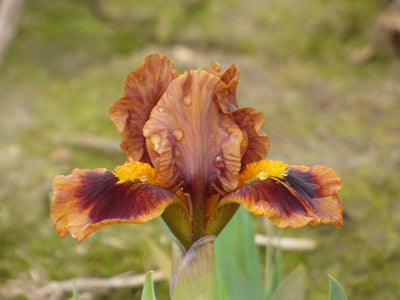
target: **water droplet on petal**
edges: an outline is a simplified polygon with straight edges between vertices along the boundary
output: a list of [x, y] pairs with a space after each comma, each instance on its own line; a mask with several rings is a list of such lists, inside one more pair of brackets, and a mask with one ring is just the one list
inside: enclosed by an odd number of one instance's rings
[[265, 207], [265, 203], [264, 205], [263, 201], [256, 201], [254, 204], [255, 211], [252, 212], [256, 214], [257, 215], [262, 215], [264, 213]]
[[172, 133], [176, 140], [179, 141], [182, 139], [184, 134], [182, 130], [176, 129], [175, 131], [174, 129]]
[[175, 151], [175, 156], [176, 158], [180, 157], [181, 153], [177, 148]]
[[185, 105], [190, 106], [192, 102], [191, 97], [187, 96], [183, 98], [185, 99], [183, 100]]
[[261, 180], [264, 180], [268, 178], [268, 173], [264, 171], [261, 171], [258, 175], [257, 177]]
[[223, 158], [221, 155], [217, 155], [214, 160], [214, 164], [217, 168], [221, 168], [224, 167], [224, 163]]
[[146, 138], [149, 136], [150, 132], [149, 128], [145, 128], [143, 131], [143, 136]]
[[158, 106], [158, 108], [157, 108], [159, 112], [164, 112], [165, 110], [166, 109], [162, 106]]
[[161, 138], [161, 136], [157, 134], [156, 134], [149, 136], [150, 141], [154, 148], [154, 150], [158, 150], [160, 146]]
[[143, 182], [147, 181], [148, 177], [146, 174], [143, 174], [139, 176], [139, 180], [142, 182]]

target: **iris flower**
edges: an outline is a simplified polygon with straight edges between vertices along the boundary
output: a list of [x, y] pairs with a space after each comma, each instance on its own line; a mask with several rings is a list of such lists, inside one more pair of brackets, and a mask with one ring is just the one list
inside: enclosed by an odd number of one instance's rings
[[264, 118], [262, 113], [252, 108], [238, 108], [236, 94], [239, 72], [234, 64], [222, 73], [219, 63], [212, 63], [210, 67], [200, 70], [189, 70], [181, 74], [174, 69], [173, 62], [164, 56], [156, 54], [145, 58], [144, 62], [127, 76], [122, 97], [110, 107], [110, 116], [122, 136], [121, 147], [127, 156], [128, 161], [112, 170], [101, 168], [90, 170], [76, 169], [68, 176], [57, 175], [53, 184], [55, 199], [51, 209], [51, 218], [60, 237], [70, 235], [78, 241], [82, 241], [95, 231], [106, 226], [122, 223], [140, 224], [161, 216], [174, 235], [186, 249], [203, 236], [218, 235], [234, 214], [240, 205], [256, 215], [266, 215], [278, 227], [300, 227], [309, 223], [313, 225], [330, 223], [340, 228], [342, 224], [342, 209], [337, 192], [343, 185], [333, 169], [319, 165], [315, 166], [293, 165], [266, 159], [269, 143], [268, 137], [261, 129]]

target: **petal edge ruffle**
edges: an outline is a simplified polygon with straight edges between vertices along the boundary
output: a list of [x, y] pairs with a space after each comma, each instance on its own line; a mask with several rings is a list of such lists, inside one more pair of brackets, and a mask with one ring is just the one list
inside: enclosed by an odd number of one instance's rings
[[231, 115], [221, 112], [214, 103], [215, 93], [223, 83], [220, 78], [205, 71], [187, 71], [172, 82], [156, 106], [152, 111], [149, 119], [143, 128], [146, 139], [147, 150], [152, 160], [153, 164], [159, 171], [159, 185], [174, 191], [183, 184], [185, 189], [192, 193], [195, 188], [205, 194], [214, 189], [222, 194], [234, 190], [237, 186], [241, 164], [241, 149], [243, 138], [242, 132]]
[[151, 111], [173, 79], [177, 77], [179, 73], [174, 70], [174, 66], [172, 61], [166, 57], [158, 54], [154, 54], [146, 57], [143, 63], [127, 75], [125, 83], [123, 96], [110, 107], [110, 116], [112, 120], [121, 134], [123, 139], [121, 147], [130, 159], [136, 161], [140, 160], [146, 162], [150, 162], [145, 147], [145, 140], [142, 133], [143, 125], [147, 120]]
[[53, 185], [53, 192], [55, 195], [55, 200], [51, 208], [50, 214], [56, 230], [60, 237], [70, 234], [78, 241], [82, 241], [95, 231], [106, 226], [122, 223], [131, 223], [140, 224], [157, 217], [171, 204], [178, 201], [176, 194], [157, 186], [137, 181], [118, 184], [118, 179], [111, 170], [105, 169], [83, 170], [79, 169], [75, 169], [72, 174], [65, 176], [56, 176]]
[[243, 206], [251, 212], [257, 215], [265, 215], [269, 217], [273, 223], [279, 227], [285, 227], [289, 226], [294, 228], [301, 227], [308, 223], [315, 225], [329, 223], [341, 228], [343, 221], [342, 213], [343, 209], [339, 201], [337, 191], [343, 186], [333, 169], [323, 166], [317, 166], [311, 167], [290, 165], [288, 174], [283, 179], [271, 177], [264, 180], [258, 180], [243, 186], [235, 191], [224, 196], [219, 203], [220, 206], [230, 203], [237, 203]]

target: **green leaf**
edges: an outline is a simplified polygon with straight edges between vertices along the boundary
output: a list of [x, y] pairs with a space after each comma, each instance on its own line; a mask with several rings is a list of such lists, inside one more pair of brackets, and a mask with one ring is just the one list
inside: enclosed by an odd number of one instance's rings
[[231, 300], [235, 300], [250, 299], [255, 300], [262, 299], [262, 294], [260, 270], [260, 264], [256, 245], [254, 239], [254, 234], [250, 217], [247, 211], [240, 207], [235, 215], [222, 232], [217, 239], [215, 243], [215, 250], [217, 273], [222, 299]]
[[273, 294], [270, 300], [303, 300], [305, 297], [306, 280], [306, 276], [303, 265], [299, 265], [299, 266], [286, 276], [281, 282]]
[[[205, 236], [194, 243], [190, 249], [186, 253], [179, 251], [174, 259], [177, 263], [176, 272], [171, 282], [170, 292], [172, 300], [216, 300], [220, 299], [219, 292], [216, 281], [216, 273], [214, 255], [214, 246], [215, 236]], [[180, 257], [182, 252], [183, 258]]]
[[341, 285], [340, 284], [334, 277], [330, 276], [330, 300], [348, 300], [348, 299]]
[[[276, 289], [280, 283], [281, 279], [281, 251], [280, 247], [276, 247], [271, 244], [267, 245], [265, 250], [266, 254], [265, 269], [265, 284], [264, 299], [269, 300]], [[264, 217], [267, 235], [272, 236], [277, 235], [276, 231], [279, 230], [268, 218]]]
[[74, 283], [73, 288], [73, 296], [74, 300], [79, 300], [79, 293]]
[[141, 299], [142, 300], [156, 300], [156, 298], [153, 281], [152, 278], [152, 271], [150, 271], [146, 276], [144, 283], [143, 288]]
[[267, 254], [266, 256], [268, 259], [266, 262], [266, 283], [264, 295], [264, 300], [269, 300], [279, 285], [281, 281], [281, 253], [280, 249], [272, 249], [272, 246], [267, 246], [266, 250]]

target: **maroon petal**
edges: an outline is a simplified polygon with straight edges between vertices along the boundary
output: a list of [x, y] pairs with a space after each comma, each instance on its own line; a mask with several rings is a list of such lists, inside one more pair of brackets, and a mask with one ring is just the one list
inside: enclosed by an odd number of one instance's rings
[[112, 171], [107, 169], [101, 169], [87, 170], [75, 169], [72, 174], [65, 176], [56, 176], [53, 185], [53, 192], [55, 195], [55, 201], [52, 206], [50, 214], [56, 229], [60, 237], [70, 234], [78, 241], [84, 240], [93, 232], [106, 226], [122, 223], [133, 223], [140, 224], [157, 217], [172, 203], [178, 201], [176, 194], [154, 185], [139, 180], [119, 183], [120, 178], [116, 177]]
[[333, 169], [323, 166], [316, 166], [312, 167], [302, 166], [288, 166], [288, 172], [278, 176], [268, 177], [267, 172], [261, 176], [266, 177], [263, 181], [259, 179], [244, 185], [235, 191], [226, 195], [220, 200], [219, 207], [229, 203], [237, 203], [243, 206], [250, 211], [257, 215], [265, 215], [269, 217], [273, 223], [280, 227], [301, 227], [308, 223], [315, 225], [326, 223], [330, 223], [340, 228], [343, 222], [342, 213], [343, 209], [339, 202], [337, 191], [343, 186]]

